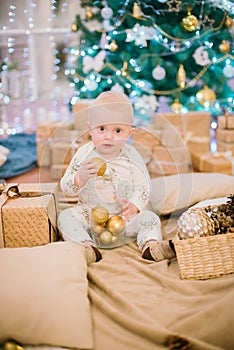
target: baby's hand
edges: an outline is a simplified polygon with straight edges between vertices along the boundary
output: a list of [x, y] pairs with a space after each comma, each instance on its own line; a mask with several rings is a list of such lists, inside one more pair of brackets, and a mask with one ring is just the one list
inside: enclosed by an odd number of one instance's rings
[[74, 181], [76, 186], [81, 187], [79, 188], [83, 187], [88, 180], [88, 179], [93, 178], [96, 176], [97, 176], [98, 169], [94, 163], [90, 160], [91, 161], [86, 161], [81, 164], [79, 169], [75, 176], [75, 177]]
[[122, 215], [125, 220], [129, 220], [130, 219], [132, 215], [136, 214], [140, 211], [139, 210], [133, 203], [128, 201], [128, 199], [123, 199], [119, 200], [122, 206]]

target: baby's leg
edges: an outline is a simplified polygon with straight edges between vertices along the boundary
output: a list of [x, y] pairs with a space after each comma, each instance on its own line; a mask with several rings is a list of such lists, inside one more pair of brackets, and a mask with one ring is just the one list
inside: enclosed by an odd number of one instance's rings
[[171, 259], [175, 257], [175, 253], [172, 245], [170, 241], [162, 241], [161, 223], [160, 219], [155, 213], [151, 211], [145, 210], [139, 215], [138, 220], [139, 229], [137, 237], [137, 242], [139, 247], [142, 251], [142, 257], [146, 259], [151, 260], [160, 261], [166, 259]]
[[89, 224], [89, 210], [85, 206], [77, 206], [63, 210], [59, 215], [58, 220], [58, 228], [64, 240], [69, 241], [73, 241], [73, 242], [85, 245], [86, 249], [87, 261], [89, 263], [101, 260], [102, 256], [99, 250], [95, 246], [95, 244], [93, 240], [90, 236], [88, 232]]

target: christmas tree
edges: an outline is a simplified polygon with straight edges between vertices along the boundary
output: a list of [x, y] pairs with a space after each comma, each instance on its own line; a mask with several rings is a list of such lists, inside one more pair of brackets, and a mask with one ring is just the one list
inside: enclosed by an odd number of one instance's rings
[[138, 115], [144, 118], [158, 109], [162, 100], [167, 100], [168, 105], [175, 112], [206, 109], [218, 115], [224, 107], [228, 112], [232, 112], [234, 107], [234, 2], [226, 0], [209, 0], [205, 1], [191, 0], [140, 0], [136, 1], [126, 0], [115, 1], [111, 0], [98, 1], [81, 0], [79, 12], [76, 16], [71, 31], [76, 31], [79, 38], [79, 43], [77, 47], [70, 47], [66, 73], [71, 85], [75, 87], [75, 93], [71, 101], [73, 103], [80, 99], [93, 99], [102, 91], [113, 89], [119, 91], [124, 91], [130, 98]]

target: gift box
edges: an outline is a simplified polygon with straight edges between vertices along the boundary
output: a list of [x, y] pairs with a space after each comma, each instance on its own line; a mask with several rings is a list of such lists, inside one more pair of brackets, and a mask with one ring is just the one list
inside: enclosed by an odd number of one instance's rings
[[68, 166], [67, 164], [55, 164], [51, 166], [50, 171], [51, 178], [54, 180], [60, 180], [64, 174]]
[[228, 174], [233, 175], [234, 161], [234, 159], [232, 155], [232, 152], [228, 151], [230, 152], [219, 152], [211, 153], [213, 152], [203, 153], [192, 153], [191, 156], [193, 167], [198, 170], [202, 172], [219, 172]]
[[171, 175], [181, 173], [187, 173], [191, 171], [191, 167], [189, 164], [181, 162], [169, 162], [163, 161], [159, 162], [155, 160], [151, 160], [147, 166], [149, 173], [151, 178], [159, 177], [160, 176]]
[[72, 130], [73, 126], [73, 122], [71, 119], [61, 122], [51, 122], [39, 124], [37, 125], [36, 134], [36, 144], [37, 152], [38, 166], [45, 167], [50, 166], [51, 162], [51, 153], [50, 142], [51, 138], [54, 138], [63, 136], [64, 132], [67, 130]]
[[87, 125], [89, 109], [90, 105], [93, 101], [92, 99], [83, 99], [73, 104], [72, 109], [74, 125], [74, 129], [78, 130], [87, 131]]
[[48, 184], [14, 184], [2, 185], [0, 199], [1, 210], [0, 227], [0, 247], [16, 247], [45, 245], [58, 239], [57, 232], [57, 184]]
[[147, 167], [151, 177], [176, 174], [179, 173], [187, 173], [192, 169], [190, 156], [185, 146], [171, 148], [160, 146], [156, 146], [153, 148], [152, 155], [153, 155], [150, 161], [147, 165]]
[[134, 132], [132, 136], [132, 142], [134, 146], [142, 145], [149, 149], [150, 151], [155, 146], [157, 146], [161, 144], [160, 139], [160, 131], [154, 130], [156, 129], [148, 128], [147, 129], [143, 128], [137, 127]]
[[228, 143], [234, 143], [234, 130], [232, 129], [221, 129], [217, 128], [216, 135], [217, 141], [222, 141]]
[[79, 147], [79, 144], [77, 143], [72, 144], [62, 141], [58, 141], [53, 142], [53, 146], [51, 147], [52, 155], [52, 162], [51, 160], [52, 165], [54, 164], [58, 164], [60, 165], [65, 164], [69, 164], [72, 158]]
[[162, 130], [162, 136], [161, 141], [165, 146], [174, 147], [182, 146], [182, 144], [186, 144], [188, 148], [189, 152], [205, 152], [210, 150], [210, 113], [206, 112], [190, 112], [181, 114], [171, 113], [157, 113], [153, 114], [151, 118], [152, 122], [152, 127], [158, 130]]
[[218, 128], [223, 129], [234, 129], [234, 115], [230, 115], [226, 114], [228, 115], [223, 115], [218, 117], [217, 119], [218, 123]]
[[143, 158], [146, 164], [148, 163], [148, 162], [152, 157], [153, 148], [160, 145], [161, 144], [160, 139], [160, 131], [155, 130], [150, 128], [146, 129], [138, 127], [134, 132], [132, 136], [132, 144]]
[[232, 143], [227, 142], [223, 142], [219, 140], [217, 142], [217, 150], [220, 152], [230, 152], [228, 151], [232, 152], [233, 155], [234, 153], [234, 142]]

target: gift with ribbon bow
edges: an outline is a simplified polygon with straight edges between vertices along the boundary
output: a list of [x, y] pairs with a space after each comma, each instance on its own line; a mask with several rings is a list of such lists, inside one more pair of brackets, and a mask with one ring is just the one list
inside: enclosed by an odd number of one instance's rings
[[17, 247], [26, 246], [30, 247], [34, 246], [43, 245], [58, 240], [57, 227], [57, 184], [53, 183], [46, 183], [42, 184], [0, 184], [0, 248], [7, 247]]

